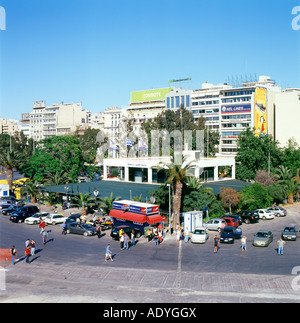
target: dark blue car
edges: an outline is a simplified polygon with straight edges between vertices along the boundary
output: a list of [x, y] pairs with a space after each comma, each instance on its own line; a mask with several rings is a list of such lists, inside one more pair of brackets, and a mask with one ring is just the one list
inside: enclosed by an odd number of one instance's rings
[[227, 226], [223, 228], [220, 235], [220, 243], [234, 243], [235, 239], [240, 239], [242, 235], [242, 230], [238, 228], [235, 228], [231, 226]]

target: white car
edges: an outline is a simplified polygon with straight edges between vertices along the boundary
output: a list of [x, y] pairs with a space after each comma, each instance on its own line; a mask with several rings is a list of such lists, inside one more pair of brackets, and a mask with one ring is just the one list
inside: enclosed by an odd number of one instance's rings
[[27, 224], [33, 225], [38, 224], [40, 223], [40, 219], [45, 220], [45, 218], [50, 214], [47, 212], [42, 212], [40, 213], [36, 213], [32, 216], [28, 218], [26, 218], [24, 222]]
[[217, 231], [221, 232], [220, 231], [226, 226], [226, 221], [224, 219], [216, 218], [218, 219], [213, 219], [206, 222], [204, 225], [208, 230]]
[[45, 223], [48, 224], [57, 225], [55, 224], [60, 224], [67, 220], [67, 217], [66, 217], [61, 214], [54, 213], [56, 214], [49, 214], [45, 219]]
[[209, 236], [208, 229], [205, 227], [199, 227], [194, 230], [191, 236], [191, 242], [194, 243], [204, 243], [208, 240]]
[[264, 209], [259, 209], [255, 211], [258, 212], [259, 218], [259, 219], [266, 220], [270, 220], [275, 218], [274, 213], [272, 211]]

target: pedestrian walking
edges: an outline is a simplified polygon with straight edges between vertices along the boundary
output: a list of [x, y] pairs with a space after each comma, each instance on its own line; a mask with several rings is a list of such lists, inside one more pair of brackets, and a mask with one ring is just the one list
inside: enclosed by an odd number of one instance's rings
[[30, 250], [30, 246], [28, 245], [25, 250], [25, 253], [26, 263], [30, 264], [29, 258], [31, 253]]
[[188, 227], [186, 227], [185, 234], [185, 242], [187, 243], [189, 240], [189, 231]]
[[15, 260], [17, 256], [17, 251], [15, 247], [15, 245], [13, 245], [11, 249], [12, 259], [12, 264], [14, 265], [15, 264]]
[[124, 244], [125, 236], [124, 232], [123, 232], [120, 238], [120, 249], [123, 250], [124, 248]]
[[99, 222], [96, 228], [96, 232], [99, 239], [101, 236], [101, 226]]
[[30, 239], [28, 238], [25, 243], [25, 248], [27, 248], [30, 244]]
[[48, 235], [47, 230], [44, 230], [42, 233], [42, 238], [44, 246], [46, 244]]
[[157, 230], [154, 234], [154, 238], [155, 246], [158, 246], [159, 244], [159, 238]]
[[243, 252], [248, 250], [246, 248], [246, 243], [247, 239], [246, 236], [243, 236], [241, 240], [241, 248]]
[[216, 235], [215, 235], [213, 240], [214, 242], [214, 253], [215, 255], [218, 251], [219, 245], [219, 237]]
[[131, 242], [133, 246], [136, 244], [135, 241], [135, 232], [136, 231], [132, 230], [131, 235]]
[[280, 238], [280, 240], [277, 241], [278, 249], [278, 255], [283, 255], [283, 248], [286, 243], [286, 242], [282, 240], [282, 238]]
[[111, 248], [110, 244], [108, 244], [106, 248], [105, 257], [105, 262], [107, 262], [107, 258], [110, 258], [111, 261], [115, 261], [112, 259], [112, 253], [110, 248]]
[[62, 225], [62, 234], [65, 235], [67, 234], [67, 228], [66, 221], [64, 221]]
[[30, 245], [31, 256], [35, 256], [35, 251], [36, 247], [35, 242], [34, 240], [31, 240]]
[[130, 240], [128, 235], [125, 233], [124, 238], [124, 249], [128, 250], [129, 248], [129, 240]]
[[176, 232], [176, 238], [177, 242], [179, 242], [181, 238], [181, 229], [179, 228]]
[[44, 233], [42, 232], [45, 231], [46, 224], [45, 223], [43, 220], [41, 220], [39, 226], [39, 227], [41, 230], [40, 229], [40, 234]]

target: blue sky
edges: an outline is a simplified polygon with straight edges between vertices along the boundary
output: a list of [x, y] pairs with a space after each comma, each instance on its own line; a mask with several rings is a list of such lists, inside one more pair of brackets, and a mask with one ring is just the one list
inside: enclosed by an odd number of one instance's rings
[[6, 9], [6, 31], [0, 31], [0, 117], [20, 119], [22, 113], [32, 111], [33, 100], [45, 100], [48, 106], [63, 101], [67, 103], [82, 101], [83, 107], [93, 112], [100, 112], [111, 106], [127, 106], [130, 100], [130, 92], [154, 88], [167, 87], [170, 79], [192, 77], [191, 89], [200, 88], [203, 82], [217, 83], [226, 82], [229, 78], [247, 74], [268, 75], [283, 87], [300, 87], [300, 31], [292, 30], [292, 8], [300, 4], [298, 0], [227, 0], [204, 1], [200, 0], [105, 0], [0, 0], [0, 5]]

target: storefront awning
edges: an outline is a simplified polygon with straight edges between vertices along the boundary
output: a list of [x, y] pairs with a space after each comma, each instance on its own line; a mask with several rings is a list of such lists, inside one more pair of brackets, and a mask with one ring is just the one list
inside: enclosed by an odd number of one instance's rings
[[109, 216], [113, 217], [113, 218], [126, 220], [135, 222], [144, 223], [146, 222], [146, 215], [134, 213], [118, 210], [113, 209], [112, 211], [111, 209]]
[[164, 217], [166, 216], [161, 216], [160, 214], [156, 214], [156, 215], [147, 216], [147, 220], [148, 224], [154, 224], [162, 222], [164, 222], [166, 218]]

